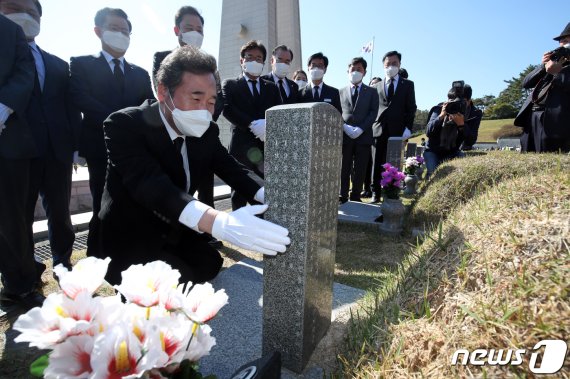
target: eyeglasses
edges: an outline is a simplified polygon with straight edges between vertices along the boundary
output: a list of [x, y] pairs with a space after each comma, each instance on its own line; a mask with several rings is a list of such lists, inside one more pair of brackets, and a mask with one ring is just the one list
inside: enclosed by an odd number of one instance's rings
[[244, 56], [244, 60], [247, 61], [255, 61], [259, 63], [264, 63], [264, 61], [262, 57], [257, 57], [257, 58], [252, 56], [252, 55], [247, 54], [245, 55]]

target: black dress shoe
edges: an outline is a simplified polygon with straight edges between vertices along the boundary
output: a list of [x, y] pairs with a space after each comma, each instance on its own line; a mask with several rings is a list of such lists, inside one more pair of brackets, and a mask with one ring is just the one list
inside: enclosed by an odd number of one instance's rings
[[10, 305], [17, 305], [27, 310], [36, 307], [41, 307], [45, 299], [43, 295], [36, 290], [33, 290], [29, 292], [24, 294], [12, 294], [3, 290], [0, 294], [0, 303], [7, 306]]
[[371, 203], [379, 203], [380, 201], [380, 196], [375, 194], [374, 194], [372, 198]]
[[348, 198], [340, 196], [339, 197], [339, 204], [343, 204], [347, 202], [348, 200]]
[[213, 237], [211, 237], [211, 238], [208, 242], [208, 244], [212, 247], [216, 249], [219, 249], [223, 247], [224, 246], [222, 242], [222, 241], [219, 240]]

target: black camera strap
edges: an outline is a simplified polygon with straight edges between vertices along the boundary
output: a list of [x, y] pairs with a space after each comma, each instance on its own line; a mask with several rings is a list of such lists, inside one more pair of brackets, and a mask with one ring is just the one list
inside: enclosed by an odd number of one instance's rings
[[541, 78], [533, 90], [532, 95], [532, 102], [537, 105], [544, 105], [545, 99], [552, 85], [553, 75], [547, 74]]

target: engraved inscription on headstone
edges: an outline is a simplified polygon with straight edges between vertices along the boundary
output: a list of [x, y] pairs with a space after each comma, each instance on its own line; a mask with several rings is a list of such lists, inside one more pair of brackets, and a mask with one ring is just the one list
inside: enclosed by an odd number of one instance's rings
[[425, 152], [425, 147], [423, 146], [417, 146], [416, 151], [416, 156], [423, 156], [424, 150]]
[[391, 137], [388, 139], [387, 150], [387, 154], [386, 161], [394, 166], [400, 170], [402, 170], [403, 166], [404, 156], [404, 144], [405, 140], [401, 137]]
[[417, 145], [416, 143], [412, 143], [408, 142], [406, 148], [406, 158], [413, 157], [417, 156], [416, 155], [416, 151]]
[[331, 322], [333, 280], [336, 245], [336, 232], [341, 160], [342, 130], [342, 118], [335, 108], [325, 102], [277, 106], [266, 112], [267, 134], [265, 149], [265, 196], [269, 209], [264, 218], [288, 228], [290, 232], [291, 244], [284, 254], [264, 259], [263, 320], [263, 355], [275, 350], [281, 352], [284, 366], [296, 372], [301, 372], [319, 341], [326, 333]]

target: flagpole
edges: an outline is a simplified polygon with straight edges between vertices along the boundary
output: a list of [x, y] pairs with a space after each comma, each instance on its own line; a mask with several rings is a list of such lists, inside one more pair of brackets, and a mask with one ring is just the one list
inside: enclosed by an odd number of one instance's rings
[[374, 76], [373, 73], [374, 52], [375, 46], [375, 36], [373, 36], [372, 50], [371, 54], [372, 54], [371, 62], [370, 73], [370, 79], [371, 81]]

